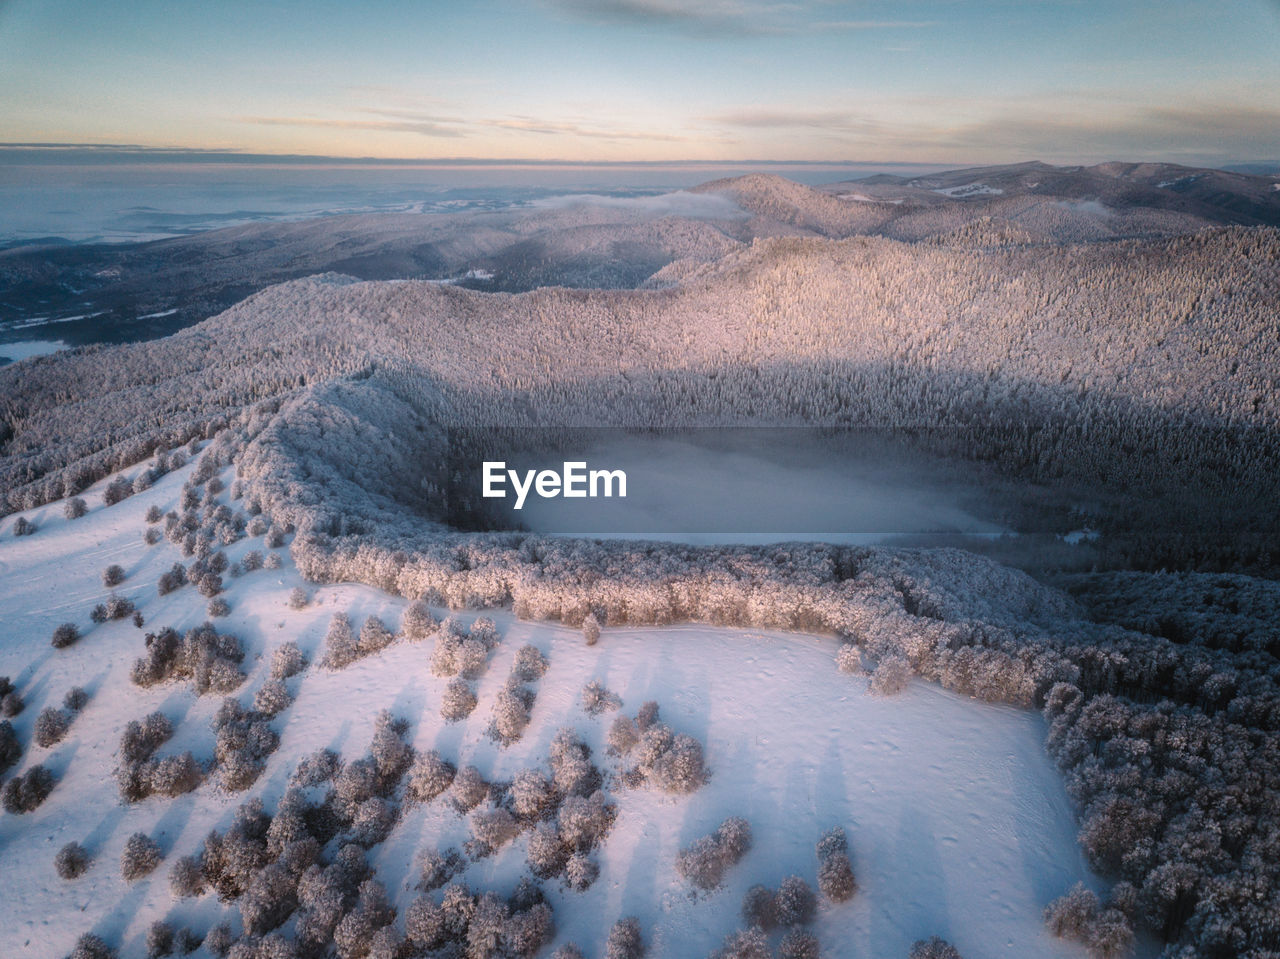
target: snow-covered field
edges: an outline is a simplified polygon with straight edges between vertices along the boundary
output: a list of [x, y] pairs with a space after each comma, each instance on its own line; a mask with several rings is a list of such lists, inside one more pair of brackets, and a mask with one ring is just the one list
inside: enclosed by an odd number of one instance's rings
[[[557, 925], [556, 944], [571, 940], [598, 957], [610, 925], [621, 916], [637, 915], [652, 957], [704, 957], [741, 924], [738, 907], [747, 888], [795, 874], [816, 886], [815, 840], [832, 825], [846, 828], [859, 892], [843, 906], [822, 902], [814, 928], [826, 956], [904, 957], [913, 941], [940, 934], [968, 957], [1083, 956], [1083, 951], [1046, 933], [1042, 908], [1081, 878], [1094, 887], [1075, 841], [1071, 808], [1059, 776], [1042, 749], [1045, 727], [1038, 714], [974, 702], [917, 681], [893, 699], [868, 695], [866, 680], [837, 672], [831, 637], [692, 627], [606, 629], [597, 647], [586, 647], [579, 631], [492, 614], [503, 637], [477, 687], [479, 705], [467, 720], [449, 725], [439, 715], [446, 680], [427, 669], [433, 642], [401, 642], [335, 673], [315, 666], [332, 614], [346, 610], [355, 625], [376, 614], [395, 630], [406, 602], [360, 585], [305, 586], [282, 549], [283, 566], [225, 578], [231, 613], [216, 625], [244, 641], [248, 679], [236, 695], [246, 705], [267, 678], [271, 651], [293, 638], [314, 664], [287, 682], [297, 701], [272, 722], [282, 739], [258, 782], [245, 793], [223, 794], [212, 777], [187, 796], [122, 804], [112, 774], [124, 724], [160, 709], [177, 730], [159, 754], [213, 755], [211, 720], [221, 697], [197, 698], [185, 682], [140, 689], [129, 682], [129, 666], [143, 651], [143, 633], [169, 624], [182, 630], [204, 621], [206, 602], [191, 585], [158, 597], [156, 579], [182, 556], [172, 544], [144, 545], [145, 510], [175, 508], [190, 465], [112, 508], [102, 506], [103, 481], [84, 494], [89, 514], [67, 521], [58, 503], [21, 514], [38, 526], [33, 536], [14, 537], [12, 516], [0, 523], [0, 675], [10, 675], [26, 706], [13, 722], [25, 752], [9, 776], [43, 762], [59, 779], [48, 799], [32, 813], [0, 815], [0, 957], [54, 957], [66, 954], [81, 933], [94, 930], [126, 956], [142, 956], [147, 927], [161, 917], [201, 933], [225, 918], [240, 927], [235, 909], [212, 896], [178, 900], [169, 893], [168, 868], [179, 857], [197, 852], [210, 829], [226, 830], [238, 805], [259, 794], [270, 812], [301, 756], [328, 746], [352, 760], [366, 752], [379, 709], [409, 721], [408, 738], [418, 750], [435, 749], [459, 766], [474, 763], [490, 782], [545, 763], [556, 730], [569, 725], [585, 737], [606, 774], [618, 767], [606, 754], [605, 734], [615, 712], [592, 718], [581, 708], [581, 687], [597, 679], [622, 698], [627, 715], [655, 699], [667, 724], [704, 742], [711, 781], [690, 796], [624, 788], [611, 776], [604, 789], [618, 808], [617, 823], [597, 853], [601, 877], [583, 894], [544, 883]], [[468, 823], [439, 800], [407, 810], [387, 841], [370, 849], [369, 860], [401, 912], [414, 900], [420, 853], [465, 842]], [[755, 843], [717, 891], [695, 894], [673, 869], [677, 852], [734, 814], [750, 821]], [[527, 642], [550, 660], [522, 740], [504, 749], [484, 731], [517, 649]], [[524, 836], [495, 855], [471, 864], [463, 877], [472, 887], [508, 894], [526, 869]], [[36, 714], [78, 684], [92, 696], [65, 739], [47, 750], [31, 741]], [[132, 599], [147, 619], [145, 631], [125, 620], [92, 627], [87, 613], [106, 596], [100, 572], [114, 562], [128, 574], [117, 592]], [[159, 841], [166, 860], [150, 876], [126, 884], [118, 863], [126, 838], [141, 830]], [[73, 839], [94, 855], [93, 864], [81, 878], [65, 882], [53, 871], [54, 854]], [[76, 622], [84, 636], [70, 649], [53, 649], [48, 637], [64, 621]], [[288, 595], [301, 584], [313, 595], [308, 608], [290, 609]], [[232, 563], [263, 542], [246, 538], [225, 549]]]

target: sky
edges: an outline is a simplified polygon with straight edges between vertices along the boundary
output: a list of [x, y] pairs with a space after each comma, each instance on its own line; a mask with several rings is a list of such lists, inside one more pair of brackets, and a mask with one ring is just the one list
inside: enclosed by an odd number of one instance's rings
[[0, 0], [0, 142], [377, 158], [486, 158], [576, 162], [773, 161], [961, 163], [1157, 160], [1208, 165], [1280, 161], [1280, 0], [862, 0], [478, 0], [474, 2], [163, 0]]

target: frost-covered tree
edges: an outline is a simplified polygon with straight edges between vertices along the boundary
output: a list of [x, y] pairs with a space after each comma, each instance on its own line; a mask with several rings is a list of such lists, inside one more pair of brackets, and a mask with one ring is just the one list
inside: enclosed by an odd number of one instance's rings
[[582, 688], [581, 697], [583, 708], [589, 715], [598, 715], [604, 712], [620, 708], [622, 704], [620, 697], [603, 686], [599, 680], [594, 680]]
[[605, 959], [642, 959], [646, 950], [642, 937], [638, 919], [634, 917], [624, 917], [613, 924], [606, 941]]
[[919, 940], [912, 944], [909, 954], [908, 959], [962, 959], [961, 954], [949, 942], [939, 937], [935, 936], [925, 940]]
[[325, 639], [325, 652], [320, 665], [328, 669], [341, 669], [355, 661], [359, 655], [356, 638], [350, 620], [344, 612], [333, 615]]
[[51, 639], [51, 645], [55, 648], [66, 648], [76, 643], [80, 637], [78, 629], [74, 623], [63, 623], [56, 628], [53, 633]]
[[123, 849], [120, 862], [122, 879], [132, 882], [152, 872], [159, 864], [162, 858], [162, 852], [157, 842], [141, 832], [130, 835]]
[[463, 767], [455, 776], [450, 788], [450, 802], [459, 813], [469, 812], [482, 802], [489, 795], [489, 786], [476, 767], [469, 765]]
[[69, 520], [73, 520], [83, 517], [87, 512], [87, 503], [83, 498], [77, 497], [72, 497], [66, 501], [63, 512], [64, 517]]
[[15, 814], [27, 813], [33, 811], [41, 805], [53, 789], [56, 782], [53, 773], [41, 765], [34, 765], [26, 773], [9, 779], [0, 791], [0, 803], [7, 812]]
[[430, 802], [450, 788], [456, 775], [456, 767], [451, 763], [443, 759], [437, 751], [431, 750], [419, 755], [410, 769], [407, 782], [405, 798], [410, 804]]
[[589, 612], [583, 620], [582, 628], [584, 639], [587, 646], [595, 646], [599, 640], [601, 632], [601, 626], [594, 612]]
[[53, 707], [44, 707], [37, 716], [33, 729], [33, 738], [38, 746], [45, 748], [55, 745], [65, 737], [70, 727], [70, 720], [66, 713]]
[[126, 577], [124, 568], [118, 564], [111, 564], [105, 568], [102, 574], [102, 579], [103, 585], [109, 588], [117, 586], [124, 581]]
[[451, 722], [465, 719], [474, 710], [477, 703], [476, 697], [469, 684], [461, 678], [455, 678], [449, 683], [441, 700], [441, 716]]
[[288, 640], [277, 647], [272, 656], [270, 674], [272, 679], [277, 680], [287, 679], [303, 671], [307, 665], [307, 658], [294, 640]]
[[289, 594], [288, 604], [291, 609], [298, 610], [306, 608], [310, 602], [310, 597], [307, 591], [302, 587], [295, 587]]
[[520, 682], [537, 682], [545, 673], [549, 664], [547, 659], [541, 651], [532, 645], [526, 644], [518, 650], [512, 665], [512, 676]]
[[70, 880], [77, 878], [87, 870], [92, 862], [91, 856], [79, 843], [72, 841], [61, 847], [54, 860], [55, 870], [61, 879]]
[[812, 921], [816, 908], [816, 899], [810, 887], [800, 876], [789, 876], [780, 883], [775, 899], [776, 914], [780, 925], [789, 926], [806, 924]]

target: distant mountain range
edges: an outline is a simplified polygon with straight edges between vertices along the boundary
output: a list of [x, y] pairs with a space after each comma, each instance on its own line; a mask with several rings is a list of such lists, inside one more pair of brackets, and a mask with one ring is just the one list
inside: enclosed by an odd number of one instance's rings
[[1152, 163], [1109, 163], [1088, 167], [1059, 167], [1035, 162], [956, 170], [920, 177], [881, 175], [812, 188], [766, 173], [707, 182], [687, 193], [631, 199], [575, 197], [515, 209], [447, 214], [365, 214], [246, 225], [147, 243], [104, 245], [32, 244], [0, 252], [0, 341], [54, 335], [74, 344], [152, 339], [191, 325], [274, 283], [330, 270], [363, 279], [431, 279], [483, 290], [518, 292], [542, 286], [617, 288], [664, 285], [759, 238], [790, 235], [838, 238], [860, 235], [979, 248], [1022, 244], [1081, 243], [1173, 236], [1222, 225], [1280, 226], [1280, 177]]

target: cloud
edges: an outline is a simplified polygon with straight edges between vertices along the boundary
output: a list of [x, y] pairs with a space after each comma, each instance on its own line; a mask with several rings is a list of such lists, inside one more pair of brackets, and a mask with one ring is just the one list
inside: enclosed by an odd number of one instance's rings
[[[393, 118], [373, 120], [343, 119], [331, 119], [308, 117], [287, 117], [247, 116], [237, 118], [239, 122], [260, 125], [356, 130], [367, 130], [411, 133], [427, 137], [454, 138], [467, 136], [466, 131], [457, 125], [447, 125], [436, 120], [422, 119], [397, 119]], [[383, 111], [368, 111], [375, 114]]]
[[795, 109], [753, 106], [702, 118], [712, 128], [761, 133], [786, 132], [845, 143], [852, 150], [872, 149], [883, 156], [967, 158], [983, 157], [1038, 156], [1072, 163], [1084, 159], [1162, 158], [1211, 163], [1280, 157], [1280, 109], [1244, 104], [1206, 102], [1172, 106], [1127, 102], [1094, 94], [1088, 97], [1067, 95], [1041, 100], [1029, 97], [977, 102], [941, 99], [890, 101], [856, 111], [841, 109]]
[[813, 15], [829, 12], [832, 0], [808, 0], [804, 2], [761, 2], [757, 0], [544, 0], [552, 5], [577, 18], [596, 23], [624, 23], [645, 26], [665, 27], [700, 36], [779, 36], [806, 33], [925, 28], [938, 25], [937, 21], [852, 19], [815, 19]]
[[477, 125], [521, 133], [583, 137], [614, 140], [638, 140], [672, 142], [682, 142], [688, 138], [667, 133], [636, 131], [585, 126], [577, 122], [544, 120], [530, 117], [511, 117], [503, 119], [476, 120]]

